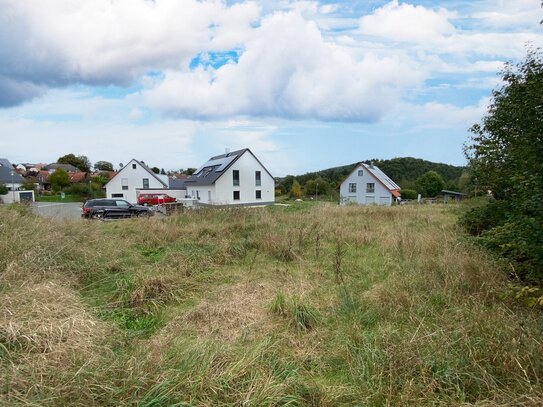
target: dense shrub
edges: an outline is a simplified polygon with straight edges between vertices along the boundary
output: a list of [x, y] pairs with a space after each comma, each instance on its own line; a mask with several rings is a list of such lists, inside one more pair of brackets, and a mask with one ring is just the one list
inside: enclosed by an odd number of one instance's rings
[[481, 124], [474, 125], [471, 130], [474, 135], [466, 150], [473, 176], [477, 181], [480, 190], [489, 190], [496, 199], [484, 207], [473, 209], [465, 215], [462, 222], [470, 233], [480, 236], [483, 243], [498, 252], [511, 261], [517, 275], [530, 282], [543, 283], [543, 167], [540, 162], [543, 155], [543, 113], [541, 109], [543, 89], [543, 56], [540, 49], [529, 51], [526, 59], [516, 66], [506, 65], [502, 74], [503, 86], [493, 92], [493, 98]]
[[401, 197], [404, 199], [408, 199], [412, 200], [417, 199], [418, 195], [417, 191], [412, 189], [402, 189], [401, 192]]

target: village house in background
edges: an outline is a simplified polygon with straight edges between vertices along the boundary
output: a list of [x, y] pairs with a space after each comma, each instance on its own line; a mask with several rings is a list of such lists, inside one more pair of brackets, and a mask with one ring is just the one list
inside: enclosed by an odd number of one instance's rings
[[350, 204], [371, 205], [392, 205], [396, 198], [400, 198], [400, 187], [375, 165], [371, 164], [360, 163], [342, 183], [340, 187], [340, 205]]
[[188, 195], [197, 200], [204, 205], [266, 205], [275, 203], [275, 180], [270, 173], [248, 148], [212, 157], [205, 163], [191, 176], [185, 182]]
[[129, 163], [119, 170], [109, 181], [105, 186], [107, 198], [121, 198], [126, 200], [131, 203], [137, 203], [139, 194], [154, 193], [163, 193], [179, 200], [185, 198], [186, 192], [186, 188], [184, 185], [184, 180], [171, 178], [166, 175], [154, 173], [146, 164], [133, 158]]
[[21, 189], [25, 179], [18, 173], [16, 168], [6, 159], [0, 157], [0, 183], [6, 186], [8, 190], [8, 193], [4, 195], [0, 195], [0, 200], [6, 204], [17, 202], [32, 202], [35, 200], [34, 191], [27, 191]]

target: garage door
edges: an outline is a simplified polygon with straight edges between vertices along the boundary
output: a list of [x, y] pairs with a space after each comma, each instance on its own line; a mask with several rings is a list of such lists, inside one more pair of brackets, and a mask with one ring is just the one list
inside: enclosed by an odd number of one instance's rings
[[19, 192], [19, 198], [21, 202], [32, 202], [33, 200], [33, 193], [31, 192]]

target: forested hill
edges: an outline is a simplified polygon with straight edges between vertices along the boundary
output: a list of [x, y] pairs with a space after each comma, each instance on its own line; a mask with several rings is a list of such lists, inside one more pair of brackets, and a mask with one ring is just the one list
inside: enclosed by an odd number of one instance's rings
[[[435, 171], [442, 176], [446, 184], [456, 184], [466, 168], [462, 167], [428, 161], [410, 157], [404, 157], [385, 160], [376, 159], [364, 161], [368, 163], [372, 162], [403, 188], [409, 188], [413, 186], [416, 179], [429, 171]], [[356, 163], [332, 168], [293, 177], [303, 186], [309, 180], [315, 179], [320, 177], [330, 182], [337, 183], [342, 182], [347, 175], [355, 168]]]

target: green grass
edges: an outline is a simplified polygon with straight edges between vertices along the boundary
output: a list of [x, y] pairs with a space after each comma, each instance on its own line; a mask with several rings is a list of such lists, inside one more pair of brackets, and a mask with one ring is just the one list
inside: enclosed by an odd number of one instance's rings
[[14, 208], [0, 209], [0, 405], [251, 406], [321, 406], [354, 405], [368, 406], [541, 405], [543, 398], [542, 314], [509, 296], [508, 266], [470, 243], [456, 225], [461, 206], [341, 207], [325, 203], [304, 202], [285, 207], [191, 211], [170, 217], [106, 223], [51, 221]]
[[61, 198], [60, 194], [50, 195], [43, 195], [37, 194], [36, 197], [36, 201], [39, 202], [84, 202], [86, 198], [78, 195], [74, 195], [66, 194], [64, 199]]

